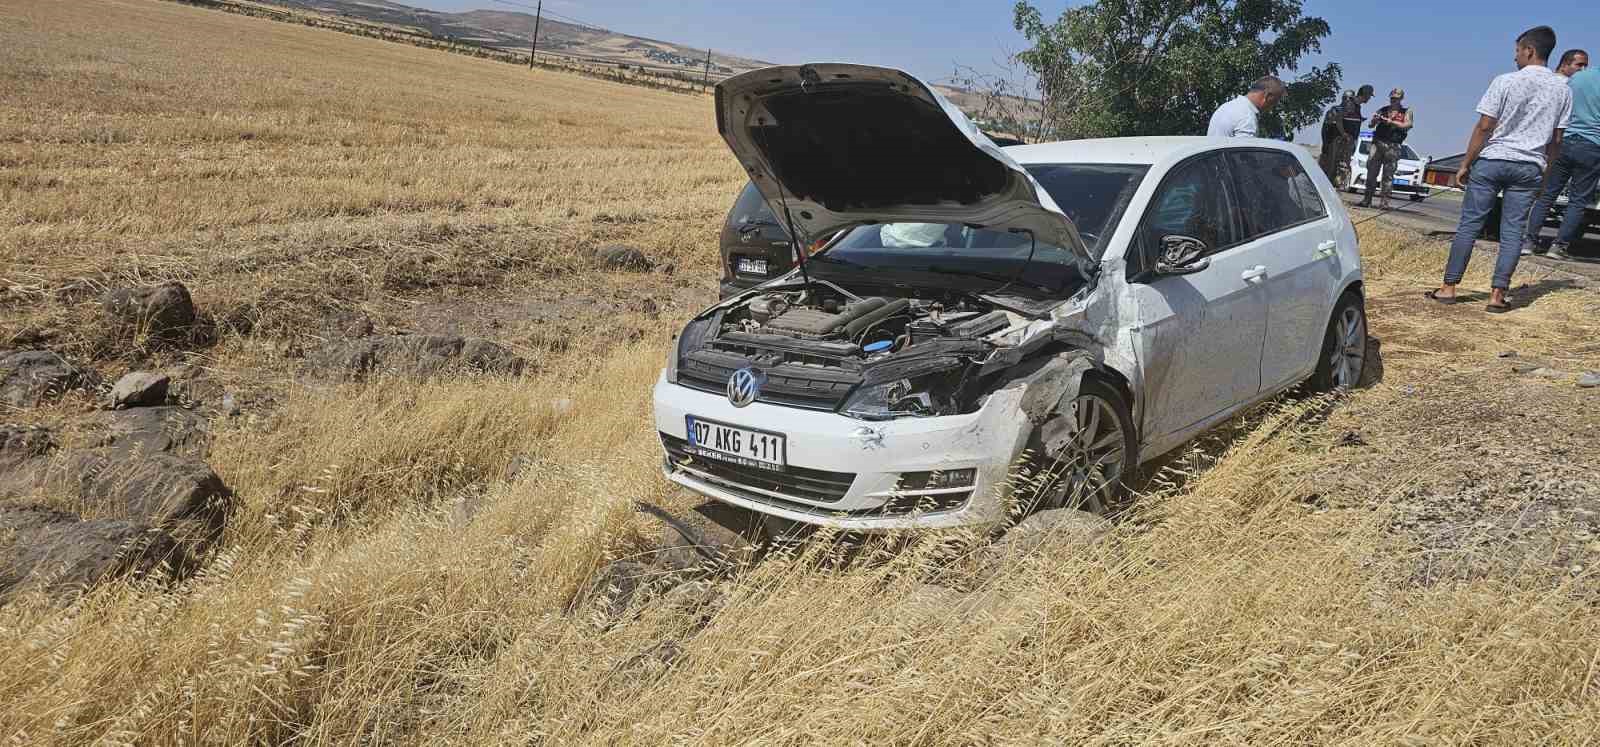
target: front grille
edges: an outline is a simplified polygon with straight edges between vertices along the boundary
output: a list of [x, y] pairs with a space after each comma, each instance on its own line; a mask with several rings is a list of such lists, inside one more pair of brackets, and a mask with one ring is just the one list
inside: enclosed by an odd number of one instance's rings
[[[801, 408], [832, 411], [839, 407], [856, 383], [855, 375], [823, 369], [807, 373], [795, 366], [779, 366], [766, 369], [767, 378], [757, 399], [760, 402]], [[748, 359], [739, 356], [708, 351], [700, 351], [681, 358], [678, 374], [680, 384], [698, 390], [718, 394], [725, 394], [728, 380], [732, 373], [748, 364]]]
[[[835, 503], [844, 498], [855, 478], [855, 474], [788, 466], [781, 472], [729, 463], [688, 453], [685, 439], [661, 433], [661, 439], [672, 464], [686, 464], [696, 470], [738, 486], [787, 495], [821, 503]], [[768, 496], [759, 496], [763, 500], [777, 501]], [[802, 507], [806, 504], [791, 504]]]

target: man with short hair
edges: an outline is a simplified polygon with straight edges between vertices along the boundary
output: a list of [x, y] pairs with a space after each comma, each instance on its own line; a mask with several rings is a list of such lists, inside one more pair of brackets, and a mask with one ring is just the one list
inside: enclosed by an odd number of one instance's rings
[[1582, 235], [1586, 207], [1593, 202], [1596, 185], [1600, 180], [1600, 69], [1590, 70], [1585, 69], [1572, 76], [1569, 83], [1572, 98], [1570, 119], [1558, 153], [1551, 163], [1541, 196], [1536, 200], [1531, 214], [1529, 230], [1530, 248], [1536, 245], [1538, 233], [1556, 198], [1566, 189], [1568, 194], [1568, 204], [1555, 239], [1548, 250], [1550, 257], [1563, 260], [1572, 259], [1567, 249]]
[[1207, 135], [1211, 137], [1257, 137], [1259, 113], [1273, 108], [1284, 96], [1287, 89], [1281, 80], [1273, 76], [1265, 76], [1253, 82], [1247, 93], [1221, 105], [1210, 118]]
[[1589, 63], [1589, 56], [1585, 50], [1577, 49], [1572, 49], [1564, 52], [1555, 71], [1565, 77], [1570, 78], [1588, 67]]
[[1382, 184], [1379, 210], [1389, 210], [1393, 179], [1402, 151], [1402, 144], [1414, 125], [1413, 112], [1401, 104], [1406, 93], [1400, 88], [1393, 88], [1389, 94], [1390, 102], [1375, 113], [1372, 121], [1375, 127], [1370, 153], [1368, 158], [1365, 193], [1358, 207], [1370, 207], [1374, 189], [1381, 178]]
[[1503, 193], [1499, 249], [1487, 311], [1499, 314], [1512, 308], [1505, 295], [1520, 258], [1529, 210], [1547, 164], [1560, 147], [1563, 130], [1568, 126], [1573, 97], [1565, 80], [1545, 66], [1556, 43], [1555, 32], [1546, 25], [1527, 30], [1517, 38], [1514, 49], [1516, 72], [1496, 76], [1475, 109], [1480, 115], [1455, 180], [1465, 191], [1461, 216], [1440, 287], [1426, 294], [1429, 299], [1448, 304], [1456, 302], [1457, 286], [1466, 272], [1477, 236], [1495, 205], [1497, 193]]

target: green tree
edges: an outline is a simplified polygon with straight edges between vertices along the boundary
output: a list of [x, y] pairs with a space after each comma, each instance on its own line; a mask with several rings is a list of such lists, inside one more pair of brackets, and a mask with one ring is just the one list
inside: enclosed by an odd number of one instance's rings
[[1331, 28], [1322, 18], [1302, 16], [1300, 0], [1099, 0], [1065, 10], [1054, 23], [1046, 23], [1039, 10], [1024, 0], [1014, 7], [1014, 24], [1032, 46], [1015, 57], [1038, 81], [1045, 116], [1036, 137], [1044, 139], [1150, 135], [1203, 134], [1213, 110], [1227, 100], [1244, 93], [1252, 81], [1268, 73], [1282, 78], [1289, 87], [1284, 101], [1260, 118], [1264, 137], [1282, 137], [1316, 121], [1339, 89], [1341, 70], [1335, 62], [1292, 77], [1304, 55], [1318, 51]]

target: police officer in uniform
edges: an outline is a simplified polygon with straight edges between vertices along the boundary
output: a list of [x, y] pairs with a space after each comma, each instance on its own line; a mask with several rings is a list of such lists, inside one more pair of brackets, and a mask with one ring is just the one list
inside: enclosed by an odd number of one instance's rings
[[1370, 207], [1374, 190], [1380, 178], [1383, 184], [1379, 209], [1389, 210], [1393, 178], [1402, 149], [1401, 145], [1414, 125], [1413, 113], [1402, 104], [1404, 93], [1403, 89], [1395, 88], [1390, 93], [1390, 104], [1377, 110], [1371, 121], [1375, 127], [1371, 151], [1368, 158], [1365, 194], [1358, 207]]

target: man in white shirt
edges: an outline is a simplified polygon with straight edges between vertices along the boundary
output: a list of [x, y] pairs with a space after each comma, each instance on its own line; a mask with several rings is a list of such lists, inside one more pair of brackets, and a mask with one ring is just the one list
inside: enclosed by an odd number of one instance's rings
[[1223, 104], [1212, 114], [1206, 135], [1210, 137], [1258, 137], [1258, 119], [1260, 112], [1269, 110], [1284, 98], [1286, 90], [1284, 83], [1275, 76], [1265, 76], [1253, 82], [1247, 93]]
[[1500, 244], [1487, 311], [1498, 313], [1511, 309], [1505, 295], [1520, 258], [1527, 219], [1551, 156], [1558, 152], [1572, 112], [1573, 98], [1566, 79], [1545, 66], [1556, 43], [1555, 31], [1544, 25], [1524, 32], [1515, 43], [1515, 62], [1519, 70], [1496, 77], [1476, 107], [1480, 117], [1471, 134], [1465, 156], [1456, 176], [1456, 183], [1464, 189], [1461, 217], [1446, 266], [1442, 286], [1425, 295], [1440, 303], [1455, 303], [1456, 287], [1466, 272], [1476, 238], [1501, 193]]

